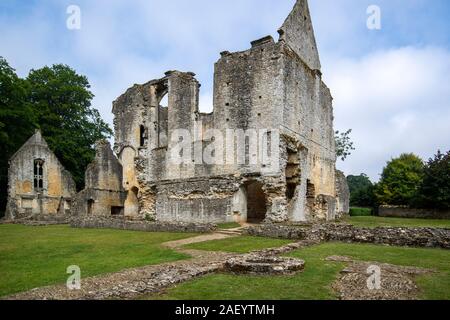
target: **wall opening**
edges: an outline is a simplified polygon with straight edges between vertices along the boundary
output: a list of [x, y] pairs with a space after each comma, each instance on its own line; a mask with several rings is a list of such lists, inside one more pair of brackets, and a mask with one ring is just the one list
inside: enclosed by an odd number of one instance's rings
[[314, 183], [313, 185], [309, 179], [307, 181], [307, 190], [306, 197], [309, 198], [315, 199], [315, 188]]
[[294, 150], [287, 149], [287, 162], [285, 170], [286, 182], [286, 197], [289, 202], [294, 198], [296, 189], [299, 184], [301, 179], [300, 162], [299, 156], [297, 151], [292, 151]]
[[165, 86], [161, 90], [159, 103], [158, 104], [158, 120], [157, 124], [158, 130], [158, 147], [167, 147], [168, 145], [168, 90]]
[[111, 215], [114, 216], [123, 216], [124, 214], [124, 207], [118, 206], [112, 206], [111, 209]]
[[92, 215], [93, 211], [93, 207], [95, 202], [93, 199], [89, 199], [87, 202], [87, 213], [88, 215]]
[[140, 125], [140, 147], [144, 147], [146, 143], [147, 137], [147, 131], [144, 125]]
[[266, 202], [267, 202], [266, 196], [264, 191], [262, 183], [257, 181], [253, 181], [246, 184], [245, 186], [247, 197], [247, 222], [254, 223], [259, 223], [263, 222], [266, 217], [267, 210], [267, 206]]
[[43, 190], [43, 172], [44, 160], [40, 159], [36, 159], [35, 161], [34, 159], [34, 187], [35, 191], [39, 192]]

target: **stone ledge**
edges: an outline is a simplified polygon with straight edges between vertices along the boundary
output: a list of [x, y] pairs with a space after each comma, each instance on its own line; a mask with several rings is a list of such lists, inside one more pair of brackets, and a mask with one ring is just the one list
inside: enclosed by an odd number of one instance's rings
[[413, 228], [391, 227], [366, 228], [358, 227], [346, 224], [327, 224], [307, 226], [291, 226], [272, 224], [261, 225], [249, 227], [246, 231], [248, 235], [297, 240], [309, 240], [322, 242], [337, 241], [355, 243], [366, 243], [413, 247], [439, 248], [450, 249], [450, 229], [430, 228]]
[[166, 222], [152, 222], [141, 220], [129, 220], [105, 217], [91, 217], [81, 217], [73, 218], [70, 223], [71, 227], [76, 228], [108, 229], [113, 229], [148, 232], [175, 232], [198, 233], [207, 233], [214, 232], [217, 228], [217, 226], [213, 224], [201, 224], [177, 222], [178, 223]]

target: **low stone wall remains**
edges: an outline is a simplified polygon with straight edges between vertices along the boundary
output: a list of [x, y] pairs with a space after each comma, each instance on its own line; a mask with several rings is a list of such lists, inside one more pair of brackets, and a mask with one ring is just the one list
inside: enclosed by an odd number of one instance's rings
[[432, 248], [441, 248], [450, 249], [450, 229], [428, 228], [412, 228], [390, 227], [368, 228], [357, 227], [347, 224], [332, 224], [327, 224], [307, 226], [289, 226], [273, 224], [269, 224], [249, 227], [246, 232], [250, 235], [257, 236], [297, 240], [308, 240], [324, 242], [335, 241], [354, 243], [365, 243], [380, 244], [396, 246], [421, 247]]
[[450, 219], [450, 209], [445, 210], [433, 209], [417, 209], [401, 206], [380, 206], [379, 208], [378, 215], [381, 217], [388, 217], [411, 218], [436, 219]]
[[11, 220], [5, 219], [0, 219], [0, 224], [17, 224], [33, 226], [38, 226], [57, 225], [68, 224], [72, 216], [66, 215], [55, 214], [57, 215], [35, 215], [24, 218]]
[[217, 228], [217, 226], [213, 224], [186, 223], [180, 222], [175, 223], [171, 222], [152, 222], [141, 220], [129, 220], [116, 218], [97, 216], [85, 216], [81, 217], [72, 218], [70, 225], [74, 228], [112, 229], [149, 232], [175, 232], [198, 233], [207, 233], [214, 232]]

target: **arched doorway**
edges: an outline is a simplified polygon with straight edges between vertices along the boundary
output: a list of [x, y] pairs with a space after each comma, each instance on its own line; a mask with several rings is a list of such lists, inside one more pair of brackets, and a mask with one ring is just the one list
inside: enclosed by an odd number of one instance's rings
[[247, 222], [254, 223], [259, 223], [263, 222], [266, 217], [267, 210], [266, 197], [264, 192], [262, 183], [257, 181], [251, 181], [245, 185], [245, 188], [247, 196]]

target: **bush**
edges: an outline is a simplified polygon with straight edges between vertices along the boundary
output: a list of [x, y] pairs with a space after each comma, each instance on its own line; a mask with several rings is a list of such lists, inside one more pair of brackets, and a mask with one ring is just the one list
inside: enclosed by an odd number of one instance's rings
[[418, 191], [422, 182], [425, 166], [422, 160], [417, 156], [413, 154], [403, 154], [399, 157], [388, 162], [382, 173], [381, 179], [375, 189], [375, 194], [379, 205], [400, 205], [404, 206], [411, 205], [413, 201], [418, 195]]
[[419, 195], [417, 198], [417, 203], [413, 203], [414, 206], [419, 207], [427, 208], [450, 209], [450, 150], [446, 153], [442, 153], [439, 151], [433, 158], [429, 159], [425, 167], [423, 180], [419, 190]]
[[350, 192], [350, 205], [356, 207], [374, 207], [376, 202], [374, 191], [374, 186], [367, 175], [363, 174], [358, 176], [348, 175], [347, 180]]
[[372, 216], [374, 212], [372, 208], [366, 208], [356, 207], [352, 207], [354, 208], [350, 208], [350, 216]]

